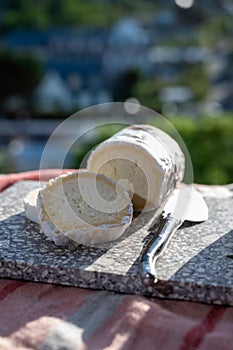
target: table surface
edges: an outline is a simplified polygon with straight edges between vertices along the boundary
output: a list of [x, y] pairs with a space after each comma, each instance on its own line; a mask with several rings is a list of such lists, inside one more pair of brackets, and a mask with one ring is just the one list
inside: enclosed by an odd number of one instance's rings
[[23, 206], [23, 198], [30, 190], [39, 186], [39, 182], [23, 181], [12, 186], [1, 194], [0, 215], [1, 244], [0, 249], [0, 276], [35, 281], [106, 290], [127, 293], [140, 294], [155, 297], [196, 301], [222, 305], [233, 305], [233, 260], [228, 257], [233, 252], [233, 233], [232, 228], [233, 198], [220, 199], [212, 198], [206, 198], [209, 209], [209, 218], [206, 222], [185, 226], [174, 235], [164, 253], [157, 262], [157, 267], [159, 283], [152, 287], [147, 288], [143, 285], [140, 275], [139, 257], [144, 246], [154, 233], [150, 230], [157, 221], [159, 213], [148, 213], [137, 216], [129, 228], [121, 238], [116, 241], [98, 248], [75, 245], [68, 247], [57, 247], [40, 232], [39, 225], [33, 223], [26, 219]]
[[[211, 349], [232, 350], [233, 338], [232, 328], [233, 320], [233, 308], [193, 302], [152, 298], [137, 295], [95, 290], [91, 289], [12, 279], [0, 278], [0, 350], [7, 350], [17, 349], [24, 350], [52, 350], [57, 349], [75, 350], [94, 350], [98, 349], [115, 350], [139, 350], [143, 349], [152, 350], [156, 349], [167, 350], [207, 350]], [[48, 169], [39, 173], [38, 171], [2, 176], [0, 180], [0, 190], [21, 179], [32, 179], [36, 180], [42, 175], [45, 181], [57, 174], [57, 169]], [[226, 187], [197, 185], [198, 189], [209, 197], [214, 197], [224, 201], [231, 196], [233, 187], [232, 185], [229, 191]], [[6, 221], [11, 215], [8, 206], [0, 206]], [[15, 216], [24, 217], [21, 209]], [[223, 209], [222, 215], [223, 223], [226, 218]], [[14, 231], [13, 224], [10, 232]]]

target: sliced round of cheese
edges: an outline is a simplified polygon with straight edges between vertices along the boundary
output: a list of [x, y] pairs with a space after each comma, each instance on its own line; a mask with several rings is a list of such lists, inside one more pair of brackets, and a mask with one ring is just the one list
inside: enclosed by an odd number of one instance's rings
[[87, 245], [96, 245], [110, 242], [120, 237], [132, 221], [133, 210], [129, 195], [124, 189], [115, 182], [103, 175], [93, 173], [85, 171], [79, 171], [74, 173], [63, 175], [49, 181], [45, 187], [39, 193], [37, 203], [41, 227], [46, 236], [52, 240], [58, 245], [66, 245], [70, 240]]
[[23, 200], [24, 204], [25, 214], [28, 219], [36, 223], [39, 223], [38, 213], [37, 206], [37, 199], [39, 191], [39, 189], [35, 189], [31, 191], [30, 191]]
[[185, 167], [184, 155], [176, 141], [163, 131], [150, 125], [133, 125], [122, 130], [103, 142], [93, 151], [89, 157], [87, 165], [88, 170], [92, 172], [104, 174], [116, 181], [125, 180], [126, 187], [132, 195], [132, 199], [134, 210], [139, 211], [143, 210], [148, 211], [159, 208], [176, 186], [177, 183], [182, 181]]

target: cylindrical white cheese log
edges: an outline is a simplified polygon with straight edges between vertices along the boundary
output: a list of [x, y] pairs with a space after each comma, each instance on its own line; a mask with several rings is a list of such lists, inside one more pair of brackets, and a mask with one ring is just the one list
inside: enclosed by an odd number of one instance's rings
[[103, 174], [117, 181], [126, 180], [125, 184], [132, 193], [132, 199], [134, 210], [139, 211], [143, 210], [147, 211], [156, 209], [160, 207], [179, 182], [183, 180], [185, 165], [185, 159], [183, 153], [176, 141], [163, 131], [150, 125], [134, 125], [125, 128], [100, 144], [91, 154], [88, 160], [87, 167], [89, 171]]
[[131, 223], [133, 212], [132, 204], [127, 192], [112, 180], [101, 174], [96, 174], [84, 171], [63, 175], [49, 181], [43, 189], [39, 192], [37, 201], [38, 213], [41, 227], [46, 236], [52, 240], [58, 245], [65, 245], [73, 241], [87, 245], [97, 245], [110, 242], [120, 237]]

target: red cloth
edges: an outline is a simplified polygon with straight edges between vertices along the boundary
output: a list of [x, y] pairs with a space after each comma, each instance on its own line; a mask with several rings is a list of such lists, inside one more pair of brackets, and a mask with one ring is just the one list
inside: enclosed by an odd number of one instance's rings
[[77, 168], [76, 170], [72, 169], [46, 169], [42, 170], [37, 170], [24, 172], [5, 175], [0, 176], [0, 192], [2, 191], [14, 183], [18, 181], [27, 180], [37, 181], [39, 180], [43, 181], [47, 181], [50, 179], [60, 175], [64, 173], [77, 171]]
[[[210, 349], [233, 350], [233, 335], [232, 331], [233, 307], [221, 307], [182, 301], [151, 299], [141, 296], [121, 294], [48, 284], [12, 280], [0, 279], [0, 350], [10, 350], [17, 349], [21, 350], [58, 349], [63, 348], [69, 350], [79, 349], [88, 350], [106, 349], [111, 350], [152, 350], [156, 349], [165, 350], [206, 350]], [[4, 175], [0, 177], [0, 186], [1, 190], [20, 180], [47, 180], [60, 174], [60, 170], [53, 169], [40, 171], [27, 172], [18, 174]], [[75, 170], [62, 170], [63, 173]]]

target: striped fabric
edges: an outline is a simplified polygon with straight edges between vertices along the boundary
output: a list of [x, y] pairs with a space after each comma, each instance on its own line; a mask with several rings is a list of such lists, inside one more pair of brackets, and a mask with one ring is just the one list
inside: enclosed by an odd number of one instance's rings
[[[0, 279], [0, 350], [7, 350], [78, 350], [97, 350], [102, 349], [111, 350], [148, 350], [152, 349], [167, 350], [208, 350], [233, 350], [233, 307], [220, 307], [189, 302], [153, 299], [132, 295], [126, 295], [104, 291], [96, 291], [85, 289], [47, 284], [12, 280]], [[0, 186], [4, 188], [21, 179], [32, 179], [32, 173], [23, 173], [21, 178], [20, 174], [0, 177]], [[40, 175], [42, 179], [46, 180], [57, 173], [53, 170]], [[33, 171], [33, 181], [39, 175]]]

